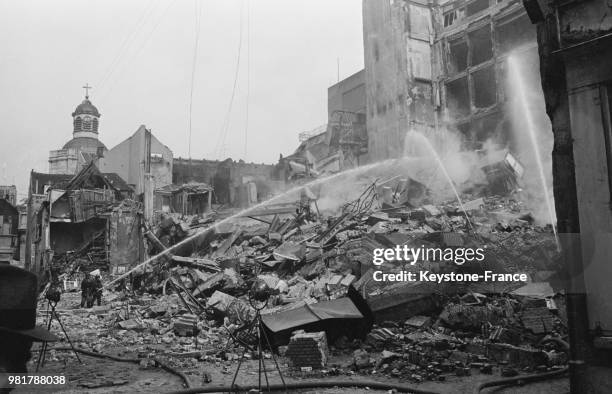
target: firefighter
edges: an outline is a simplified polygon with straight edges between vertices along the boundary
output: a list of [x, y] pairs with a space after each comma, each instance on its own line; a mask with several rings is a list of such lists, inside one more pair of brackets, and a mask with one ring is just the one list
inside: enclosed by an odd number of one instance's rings
[[86, 273], [84, 278], [81, 284], [81, 306], [82, 308], [86, 307], [90, 308], [93, 303], [92, 296], [93, 287], [94, 283], [93, 284], [93, 279], [89, 273]]
[[92, 306], [94, 301], [96, 302], [99, 307], [101, 304], [102, 292], [102, 288], [103, 288], [101, 280], [100, 275], [96, 275], [93, 281], [92, 292], [93, 290], [93, 295]]

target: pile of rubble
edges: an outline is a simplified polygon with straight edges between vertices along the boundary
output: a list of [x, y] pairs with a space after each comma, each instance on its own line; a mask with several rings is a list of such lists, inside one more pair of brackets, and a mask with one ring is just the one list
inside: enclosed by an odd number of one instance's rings
[[[564, 297], [556, 292], [559, 268], [557, 247], [551, 227], [538, 227], [517, 198], [493, 196], [467, 200], [462, 211], [456, 203], [436, 205], [424, 201], [420, 207], [388, 195], [373, 183], [358, 199], [345, 204], [334, 216], [323, 216], [307, 192], [298, 203], [269, 206], [230, 224], [223, 222], [203, 232], [199, 230], [214, 217], [182, 219], [166, 215], [146, 234], [152, 254], [166, 252], [160, 257], [116, 284], [105, 297], [107, 304], [94, 310], [112, 330], [95, 345], [104, 349], [105, 341], [139, 345], [140, 352], [160, 351], [159, 345], [166, 345], [165, 354], [187, 354], [201, 360], [231, 360], [238, 357], [240, 345], [255, 341], [248, 329], [255, 315], [255, 306], [262, 307], [264, 328], [274, 348], [291, 359], [291, 342], [297, 330], [326, 334], [322, 341], [319, 334], [300, 334], [303, 342], [320, 341], [309, 347], [318, 355], [300, 361], [312, 367], [331, 368], [327, 355], [350, 355], [351, 361], [334, 367], [347, 373], [382, 374], [415, 381], [444, 379], [445, 374], [467, 375], [475, 368], [484, 373], [492, 373], [495, 366], [505, 376], [524, 371], [547, 370], [566, 364], [565, 334]], [[389, 283], [372, 281], [373, 268], [386, 271], [426, 269], [436, 272], [458, 271], [481, 272], [486, 269], [498, 272], [523, 272], [529, 275], [530, 283], [448, 283], [442, 285], [418, 282]], [[397, 245], [432, 246], [444, 248], [477, 247], [486, 249], [484, 261], [460, 266], [439, 261], [422, 261], [407, 267], [389, 261], [376, 268], [372, 263], [374, 249], [392, 248]], [[249, 290], [254, 282], [263, 281], [271, 291], [266, 305], [255, 305], [249, 298]]]

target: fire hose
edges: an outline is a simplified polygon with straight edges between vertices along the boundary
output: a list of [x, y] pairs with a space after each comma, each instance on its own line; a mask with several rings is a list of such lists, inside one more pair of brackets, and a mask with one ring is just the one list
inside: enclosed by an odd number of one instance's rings
[[522, 385], [528, 383], [560, 377], [568, 372], [570, 368], [566, 367], [565, 368], [555, 371], [516, 377], [509, 378], [496, 380], [481, 383], [474, 389], [474, 394], [479, 394], [482, 389], [490, 387], [513, 385]]
[[[56, 348], [53, 348], [53, 350], [60, 351], [74, 351], [86, 355], [98, 358], [102, 358], [109, 359], [114, 361], [123, 362], [128, 362], [138, 364], [140, 363], [142, 359], [136, 358], [125, 358], [106, 354], [89, 351], [82, 349], [78, 348], [64, 347], [60, 347]], [[163, 362], [156, 358], [151, 359], [161, 368], [166, 371], [170, 373], [175, 375], [181, 379], [187, 388], [191, 388], [191, 383], [189, 379], [186, 375]]]
[[[323, 381], [319, 380], [317, 381], [311, 381], [291, 382], [286, 384], [286, 388], [294, 390], [305, 389], [343, 387], [364, 388], [383, 390], [395, 390], [399, 392], [419, 394], [439, 394], [438, 392], [419, 389], [413, 387], [400, 384], [393, 384], [385, 383], [369, 380], [354, 381], [348, 380], [337, 380]], [[258, 389], [257, 385], [236, 386], [232, 387], [227, 385], [199, 387], [191, 387], [191, 383], [189, 379], [186, 375], [156, 358], [151, 359], [161, 368], [170, 373], [180, 378], [188, 389], [174, 391], [170, 393], [175, 394], [210, 393], [222, 392], [245, 391], [253, 389]], [[542, 373], [496, 380], [481, 383], [474, 389], [474, 394], [478, 394], [485, 388], [512, 385], [521, 385], [528, 383], [560, 377], [567, 373], [569, 369], [568, 367], [555, 371]], [[79, 353], [98, 358], [103, 358], [121, 362], [127, 362], [139, 364], [142, 359], [136, 358], [127, 358], [88, 351], [83, 349], [75, 348], [74, 350]], [[270, 390], [277, 391], [282, 391], [285, 387], [281, 384], [270, 384]], [[70, 351], [74, 349], [69, 347], [53, 348], [58, 351]]]
[[[282, 384], [269, 384], [270, 391], [278, 391], [307, 389], [343, 387], [358, 388], [365, 388], [377, 390], [395, 390], [398, 392], [420, 394], [441, 394], [437, 392], [419, 389], [405, 385], [384, 383], [370, 380], [364, 381], [338, 380], [324, 381], [320, 380], [314, 381], [287, 382], [285, 386]], [[170, 394], [214, 393], [225, 392], [244, 392], [260, 388], [256, 383], [249, 385], [245, 385], [232, 387], [228, 385], [199, 387], [186, 389], [171, 392]], [[266, 384], [266, 391], [268, 387]]]

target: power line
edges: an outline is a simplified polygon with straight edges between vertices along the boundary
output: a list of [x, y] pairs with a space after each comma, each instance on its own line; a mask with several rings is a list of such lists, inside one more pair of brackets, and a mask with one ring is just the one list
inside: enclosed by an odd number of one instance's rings
[[225, 141], [228, 133], [232, 107], [234, 99], [237, 86], [240, 64], [242, 44], [243, 28], [243, 10], [244, 2], [242, 2], [240, 9], [240, 24], [239, 39], [238, 44], [236, 68], [235, 69], [233, 86], [228, 108], [222, 127], [220, 131], [220, 137], [217, 142], [215, 151], [220, 153], [221, 147], [225, 145]]
[[[165, 16], [171, 7], [177, 0], [172, 0], [163, 11], [157, 20], [153, 27], [149, 32], [145, 39], [138, 48], [137, 50], [131, 52], [131, 55], [134, 57], [138, 56], [143, 49], [150, 40], [157, 29], [163, 20]], [[114, 86], [114, 84], [110, 85], [109, 84], [109, 88], [102, 97], [106, 97], [111, 91]], [[117, 80], [116, 78], [115, 84]]]
[[192, 110], [193, 100], [194, 84], [196, 68], [197, 60], [198, 48], [201, 25], [201, 4], [198, 0], [194, 0], [195, 10], [195, 40], [193, 58], [192, 64], [191, 85], [190, 91], [189, 114], [189, 129], [188, 152], [188, 156], [191, 160], [191, 152], [192, 130]]
[[157, 3], [151, 0], [132, 31], [124, 39], [119, 49], [99, 83], [99, 89], [102, 89], [115, 71], [117, 66], [121, 63], [122, 58], [125, 56], [126, 52], [133, 44], [135, 37], [137, 37], [145, 24], [145, 20], [148, 18], [156, 4]]
[[247, 2], [247, 76], [246, 99], [246, 117], [245, 121], [244, 142], [244, 150], [243, 159], [246, 161], [248, 143], [249, 110], [250, 96], [250, 70], [251, 48], [251, 13], [250, 0], [246, 0]]

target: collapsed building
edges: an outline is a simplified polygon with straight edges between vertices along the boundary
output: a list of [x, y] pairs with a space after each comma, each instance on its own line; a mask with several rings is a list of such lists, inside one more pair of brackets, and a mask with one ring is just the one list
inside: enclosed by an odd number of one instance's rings
[[[75, 331], [78, 338], [98, 332], [98, 342], [82, 342], [95, 351], [130, 348], [136, 342], [143, 364], [150, 358], [166, 357], [171, 365], [183, 370], [200, 371], [208, 363], [230, 370], [235, 367], [242, 346], [257, 346], [257, 338], [251, 330], [254, 313], [250, 290], [253, 283], [264, 282], [270, 293], [261, 313], [263, 328], [272, 345], [263, 352], [278, 352], [287, 364], [288, 374], [314, 372], [326, 376], [361, 374], [383, 379], [398, 379], [417, 383], [425, 381], [440, 382], [452, 375], [458, 379], [470, 374], [513, 376], [522, 372], [562, 372], [568, 359], [564, 339], [567, 335], [563, 295], [558, 292], [558, 254], [553, 233], [533, 223], [524, 205], [510, 197], [487, 197], [465, 202], [465, 213], [454, 202], [437, 205], [426, 199], [416, 206], [402, 189], [411, 187], [402, 181], [378, 182], [368, 176], [353, 185], [363, 190], [359, 197], [340, 205], [329, 215], [304, 210], [303, 202], [292, 202], [292, 198], [242, 213], [229, 222], [224, 221], [201, 228], [188, 229], [190, 243], [173, 246], [178, 229], [172, 219], [167, 218], [145, 237], [163, 253], [134, 271], [111, 279], [106, 285], [106, 304], [89, 312], [97, 316], [91, 321], [82, 313], [70, 313], [71, 324], [84, 329]], [[376, 267], [372, 264], [374, 251], [398, 245], [452, 249], [486, 245], [485, 261], [461, 267], [439, 258], [421, 258], [414, 266], [391, 259]], [[432, 273], [473, 272], [526, 273], [530, 282], [453, 282], [441, 284], [421, 281], [376, 281], [373, 271], [378, 270], [390, 275], [424, 269]], [[384, 188], [391, 187], [401, 197], [389, 202]]]
[[142, 209], [136, 205], [130, 207], [129, 219], [124, 218], [123, 201], [131, 201], [134, 197], [134, 190], [114, 173], [102, 174], [95, 165], [91, 162], [74, 176], [67, 175], [31, 173], [28, 209], [28, 222], [26, 240], [26, 257], [25, 266], [35, 272], [44, 273], [57, 264], [62, 265], [62, 270], [79, 258], [89, 265], [107, 270], [114, 265], [124, 266], [132, 264], [142, 259], [142, 248], [138, 248], [140, 229], [139, 219]]
[[368, 147], [368, 134], [366, 128], [366, 118], [365, 71], [362, 70], [328, 87], [328, 122], [312, 130], [299, 133], [299, 145], [293, 154], [279, 158], [278, 167], [281, 179], [292, 182], [301, 179], [307, 179], [327, 173], [334, 173], [343, 170], [356, 167], [366, 162]]

